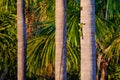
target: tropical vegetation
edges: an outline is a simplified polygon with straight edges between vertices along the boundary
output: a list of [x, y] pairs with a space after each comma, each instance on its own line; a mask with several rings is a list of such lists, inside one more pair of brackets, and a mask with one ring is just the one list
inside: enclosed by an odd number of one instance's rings
[[[27, 30], [27, 63], [26, 61], [27, 68], [26, 72], [28, 80], [54, 80], [55, 76], [55, 11], [54, 13], [55, 7], [55, 1], [53, 0], [28, 0], [30, 1], [25, 0], [25, 11]], [[120, 78], [120, 10], [119, 6], [120, 0], [95, 0], [95, 4], [96, 24], [96, 42], [97, 64], [97, 80], [99, 80], [103, 78], [107, 78], [104, 80], [119, 80]], [[16, 6], [17, 1], [15, 0], [1, 0], [0, 3], [0, 79], [3, 80], [17, 80], [17, 28], [17, 10]], [[80, 38], [79, 38], [81, 35], [79, 23], [80, 23], [80, 1], [78, 0], [67, 0], [67, 9], [66, 7], [67, 15], [67, 46], [66, 44], [67, 49], [67, 53], [66, 57], [67, 57], [66, 63], [67, 67], [66, 66], [67, 72], [67, 80], [79, 80], [80, 76]]]

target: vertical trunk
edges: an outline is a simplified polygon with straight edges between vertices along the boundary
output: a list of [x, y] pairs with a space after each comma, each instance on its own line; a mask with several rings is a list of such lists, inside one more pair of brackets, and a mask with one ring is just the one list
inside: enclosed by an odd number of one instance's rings
[[105, 80], [105, 71], [103, 67], [101, 70], [101, 76], [100, 80]]
[[102, 59], [100, 64], [101, 70], [101, 75], [100, 80], [108, 80], [107, 77], [107, 72], [108, 62], [107, 62], [103, 59]]
[[99, 80], [99, 78], [100, 66], [102, 58], [102, 55], [100, 54], [98, 54], [97, 59], [97, 69], [96, 76], [96, 80]]
[[85, 23], [85, 26], [84, 24], [82, 28], [83, 34], [83, 38], [81, 38], [80, 42], [81, 40], [81, 80], [96, 80], [96, 54], [95, 39], [95, 4], [94, 0], [81, 0], [81, 8], [82, 6], [81, 15], [81, 23]]
[[65, 11], [66, 3], [65, 4], [66, 0], [56, 0], [55, 9], [56, 7], [55, 12], [55, 21], [56, 25], [55, 23], [56, 29], [55, 36], [56, 46], [56, 50], [55, 53], [56, 51], [55, 58], [55, 80], [66, 80], [66, 15]]
[[24, 0], [17, 0], [17, 31], [18, 43], [18, 47], [17, 60], [18, 58], [17, 63], [17, 68], [18, 66], [17, 70], [17, 74], [18, 80], [25, 80], [25, 62], [26, 48], [26, 28], [25, 23], [24, 8]]

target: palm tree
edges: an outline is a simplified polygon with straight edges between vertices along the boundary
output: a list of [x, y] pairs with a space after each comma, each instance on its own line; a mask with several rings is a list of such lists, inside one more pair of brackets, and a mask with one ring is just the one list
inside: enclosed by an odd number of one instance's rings
[[81, 27], [82, 32], [83, 30], [82, 36], [80, 42], [81, 40], [81, 80], [96, 80], [96, 54], [95, 39], [95, 4], [94, 0], [81, 0], [81, 10], [82, 8], [81, 13], [81, 17], [80, 15], [81, 20], [79, 21], [81, 21], [80, 25]]
[[66, 9], [66, 0], [56, 0], [55, 9], [55, 20], [56, 24], [55, 22], [56, 29], [55, 34], [55, 44], [56, 48], [55, 53], [55, 80], [66, 80], [67, 79], [66, 68], [66, 11], [65, 13]]
[[18, 50], [17, 59], [18, 57], [17, 63], [18, 61], [18, 67], [17, 69], [18, 73], [17, 71], [18, 76], [18, 80], [25, 80], [25, 62], [26, 48], [26, 27], [25, 23], [24, 8], [24, 0], [17, 0], [17, 27], [18, 25], [17, 30], [18, 44]]
[[[97, 54], [101, 56], [101, 59], [96, 61], [102, 63], [98, 66], [101, 66], [100, 70], [98, 67], [97, 71], [101, 72], [103, 72], [101, 73], [96, 72], [98, 73], [96, 74], [101, 74], [101, 75], [102, 76], [98, 75], [96, 75], [102, 78], [102, 80], [106, 80], [106, 77], [107, 79], [109, 74], [109, 80], [112, 77], [116, 78], [114, 77], [117, 75], [114, 75], [112, 70], [110, 69], [113, 69], [116, 65], [119, 67], [119, 57], [120, 55], [119, 53], [120, 47], [119, 48], [120, 43], [119, 45], [120, 38], [119, 40], [120, 35], [120, 31], [119, 27], [118, 29], [119, 25], [117, 25], [113, 22], [107, 21], [109, 20], [102, 19], [97, 16], [96, 17], [96, 38], [97, 50]], [[110, 78], [110, 76], [112, 72], [113, 75]], [[116, 67], [116, 69], [114, 71], [118, 69]], [[104, 73], [106, 74], [103, 74], [102, 73]], [[113, 66], [114, 64], [114, 67]], [[105, 77], [102, 77], [103, 76]]]
[[[39, 19], [39, 17], [36, 16], [36, 20], [37, 18], [38, 20], [35, 21], [35, 24], [32, 26], [34, 27], [38, 26], [37, 30], [33, 31], [34, 34], [35, 32], [35, 37], [31, 38], [33, 39], [28, 40], [27, 51], [27, 75], [29, 75], [29, 77], [32, 77], [32, 75], [36, 75], [40, 77], [37, 78], [44, 76], [48, 77], [50, 76], [45, 76], [49, 74], [47, 70], [47, 67], [49, 67], [49, 64], [52, 64], [53, 68], [52, 74], [53, 78], [55, 76], [54, 73], [55, 55], [55, 36], [54, 13], [55, 6], [54, 5], [54, 0], [49, 0], [50, 5], [46, 5], [46, 1], [48, 2], [47, 0], [43, 0], [44, 1], [39, 3], [45, 7], [42, 9], [37, 9], [37, 7], [34, 11], [34, 13], [39, 14], [37, 13], [41, 14], [41, 18]], [[79, 38], [79, 24], [78, 26], [79, 20], [79, 11], [80, 13], [79, 4], [79, 0], [78, 2], [74, 0], [75, 1], [68, 1], [67, 4], [67, 14], [68, 12], [67, 19], [67, 37], [68, 35], [67, 44], [67, 58], [66, 63], [68, 76], [68, 80], [69, 80], [75, 76], [72, 75], [76, 75], [78, 77], [76, 77], [78, 80], [79, 76], [79, 72], [80, 58], [79, 54], [80, 50], [79, 51], [80, 46], [79, 42], [80, 42], [78, 36]], [[48, 18], [44, 20], [46, 21], [44, 22], [38, 21], [42, 18], [43, 14], [46, 17]], [[44, 12], [47, 12], [47, 14], [44, 14]], [[38, 4], [38, 8], [40, 8], [39, 6]], [[47, 6], [44, 6], [45, 5]]]
[[[105, 0], [107, 1], [100, 0], [96, 0], [96, 39], [97, 49], [97, 53], [98, 57], [101, 56], [101, 57], [100, 61], [98, 58], [97, 63], [100, 63], [99, 65], [97, 64], [97, 67], [100, 66], [102, 67], [98, 68], [97, 69], [97, 76], [103, 80], [110, 79], [114, 78], [113, 79], [117, 78], [117, 75], [115, 75], [116, 71], [117, 73], [117, 68], [116, 68], [113, 70], [112, 70], [115, 66], [119, 67], [119, 51], [120, 48], [118, 47], [119, 45], [119, 26], [118, 24], [120, 23], [120, 19], [119, 15], [120, 9], [117, 7], [120, 5], [116, 4], [120, 2], [119, 0]], [[112, 72], [112, 76], [111, 74]], [[114, 67], [113, 66], [114, 64]], [[114, 73], [113, 72], [114, 70]]]

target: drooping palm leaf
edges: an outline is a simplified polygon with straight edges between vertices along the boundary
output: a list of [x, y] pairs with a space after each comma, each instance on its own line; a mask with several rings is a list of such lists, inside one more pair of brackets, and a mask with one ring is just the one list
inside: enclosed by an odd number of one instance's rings
[[[55, 32], [54, 21], [54, 17], [51, 16], [54, 16], [54, 6], [53, 4], [51, 5], [47, 5], [50, 6], [46, 8], [47, 14], [43, 14], [46, 16], [48, 16], [47, 22], [42, 23], [42, 25], [38, 24], [39, 27], [37, 31], [39, 33], [37, 33], [34, 31], [37, 35], [36, 36], [38, 37], [31, 39], [33, 40], [28, 41], [28, 47], [27, 60], [28, 60], [27, 64], [28, 68], [27, 69], [30, 74], [32, 73], [35, 74], [39, 75], [46, 71], [47, 68], [49, 64], [52, 64], [54, 69], [54, 64], [55, 48], [55, 42], [54, 38]], [[79, 12], [79, 4], [75, 1], [73, 4], [72, 1], [69, 1], [69, 7], [67, 11], [68, 11], [67, 22], [67, 34], [68, 38], [67, 43], [67, 69], [68, 71], [72, 70], [74, 71], [75, 69], [77, 74], [79, 71], [79, 63], [80, 65], [79, 56], [80, 58], [79, 51], [80, 51], [79, 48], [80, 48], [79, 43]], [[53, 3], [55, 1], [51, 1], [51, 0], [47, 2]], [[68, 12], [71, 10], [72, 10], [72, 12]]]
[[[16, 75], [16, 66], [17, 68], [16, 62], [17, 58], [16, 57], [17, 50], [16, 49], [17, 45], [16, 47], [17, 40], [16, 35], [16, 22], [15, 24], [16, 20], [16, 15], [11, 13], [9, 13], [8, 15], [9, 9], [8, 12], [2, 11], [0, 8], [0, 73], [2, 73], [0, 76], [5, 73], [6, 73], [4, 79], [5, 79], [7, 80], [8, 78], [11, 79], [13, 75], [15, 80], [17, 76]], [[5, 72], [6, 70], [7, 68], [7, 72]], [[13, 12], [14, 14], [14, 9]]]
[[118, 49], [120, 49], [119, 45], [120, 45], [119, 43], [120, 39], [119, 40], [120, 35], [119, 31], [120, 32], [119, 26], [112, 23], [112, 22], [100, 19], [99, 17], [96, 17], [96, 41], [98, 45], [99, 45], [101, 50], [102, 50], [104, 57], [106, 57], [108, 61], [111, 60], [113, 60], [118, 63], [119, 59], [119, 54], [120, 56], [119, 52], [120, 50]]

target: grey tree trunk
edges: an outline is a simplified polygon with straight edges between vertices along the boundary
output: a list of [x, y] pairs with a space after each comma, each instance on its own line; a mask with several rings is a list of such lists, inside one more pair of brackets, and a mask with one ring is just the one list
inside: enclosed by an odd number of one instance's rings
[[66, 80], [67, 79], [66, 68], [66, 14], [65, 10], [66, 6], [66, 0], [56, 0], [55, 9], [55, 24], [56, 28], [55, 35], [55, 41], [56, 45], [55, 43], [56, 48], [55, 55], [55, 80]]
[[26, 72], [25, 70], [26, 66], [25, 65], [26, 61], [25, 63], [26, 59], [25, 61], [26, 53], [26, 27], [25, 22], [24, 7], [24, 0], [17, 0], [17, 32], [18, 42], [18, 46], [16, 47], [18, 47], [17, 51], [18, 49], [17, 54], [17, 80], [25, 80], [26, 73], [24, 72]]
[[81, 44], [81, 80], [96, 80], [96, 54], [95, 39], [95, 4], [94, 0], [81, 0], [81, 4], [80, 2], [82, 8], [81, 13], [80, 19], [81, 18], [80, 22], [83, 24], [84, 24], [82, 28], [83, 34], [83, 36], [80, 41], [82, 42], [80, 42]]

